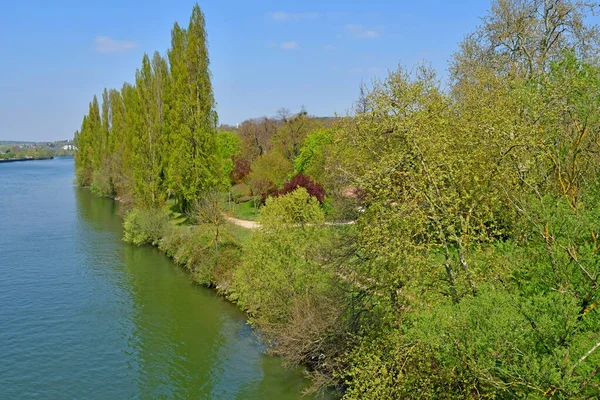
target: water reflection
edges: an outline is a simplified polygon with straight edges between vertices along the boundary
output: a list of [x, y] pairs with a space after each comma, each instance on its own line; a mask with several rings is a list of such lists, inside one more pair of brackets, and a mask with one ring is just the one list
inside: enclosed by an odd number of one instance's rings
[[135, 390], [128, 390], [130, 397], [155, 398], [243, 399], [297, 399], [306, 382], [298, 371], [283, 370], [277, 358], [265, 356], [251, 329], [246, 324], [243, 314], [232, 305], [215, 295], [213, 291], [194, 285], [186, 272], [176, 266], [156, 249], [148, 247], [138, 248], [121, 243], [121, 220], [118, 214], [118, 206], [110, 200], [96, 198], [86, 190], [75, 189], [81, 231], [91, 230], [95, 232], [94, 240], [80, 243], [80, 249], [85, 249], [87, 274], [107, 286], [101, 288], [108, 296], [102, 296], [106, 304], [96, 306], [105, 310], [103, 320], [118, 332], [119, 338], [115, 343], [121, 354], [126, 376], [135, 384]]

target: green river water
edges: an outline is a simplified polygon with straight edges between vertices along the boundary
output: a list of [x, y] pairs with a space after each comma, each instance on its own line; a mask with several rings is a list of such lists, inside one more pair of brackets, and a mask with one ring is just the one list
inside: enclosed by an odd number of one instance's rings
[[300, 372], [282, 369], [280, 359], [264, 355], [263, 349], [238, 309], [209, 290], [192, 284], [187, 274], [154, 248], [137, 248], [122, 242], [122, 223], [116, 202], [99, 198], [73, 185], [73, 159], [59, 158], [52, 160], [0, 164], [0, 399], [7, 399], [275, 399], [298, 399], [302, 389], [307, 383]]

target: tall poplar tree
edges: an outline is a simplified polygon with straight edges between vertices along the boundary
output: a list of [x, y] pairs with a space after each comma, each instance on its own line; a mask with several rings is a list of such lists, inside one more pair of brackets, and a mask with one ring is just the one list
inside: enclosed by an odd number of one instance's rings
[[102, 127], [99, 104], [96, 96], [94, 96], [93, 100], [90, 104], [90, 108], [87, 120], [90, 138], [91, 140], [91, 161], [93, 172], [97, 171], [100, 169], [102, 157]]
[[100, 113], [97, 98], [95, 95], [93, 100], [89, 105], [89, 113], [84, 117], [81, 128], [75, 138], [75, 144], [78, 149], [75, 156], [76, 168], [76, 177], [79, 184], [83, 186], [88, 186], [92, 184], [93, 180], [94, 172], [98, 170], [100, 166], [101, 142], [101, 128]]
[[101, 157], [101, 164], [105, 164], [104, 163], [109, 154], [108, 144], [108, 140], [111, 127], [111, 107], [112, 109], [109, 93], [107, 89], [105, 88], [102, 95], [101, 120], [101, 149], [102, 153], [100, 157]]
[[138, 94], [136, 88], [129, 83], [125, 83], [121, 90], [121, 94], [125, 111], [123, 129], [123, 135], [121, 143], [122, 149], [121, 164], [124, 193], [126, 202], [133, 202], [133, 170], [134, 166], [133, 145], [133, 139], [136, 131], [137, 121], [139, 118], [139, 107]]
[[135, 125], [135, 134], [133, 139], [134, 153], [134, 178], [136, 199], [140, 205], [155, 206], [161, 202], [162, 172], [162, 149], [164, 145], [163, 134], [163, 122], [161, 117], [162, 103], [161, 97], [162, 93], [162, 83], [166, 80], [165, 71], [153, 71], [152, 64], [148, 56], [144, 55], [142, 69], [136, 72], [136, 87], [138, 95], [140, 117]]
[[91, 141], [90, 139], [87, 121], [87, 115], [84, 115], [80, 130], [75, 133], [74, 142], [76, 149], [75, 155], [76, 175], [77, 183], [82, 186], [90, 186], [93, 171], [91, 163]]
[[122, 197], [126, 189], [126, 180], [127, 172], [123, 165], [123, 161], [126, 145], [126, 110], [122, 95], [118, 90], [112, 89], [108, 93], [111, 107], [110, 120], [110, 130], [108, 138], [106, 169], [105, 173], [109, 175], [109, 178], [116, 196]]
[[219, 164], [216, 153], [216, 125], [217, 119], [209, 69], [209, 61], [204, 16], [198, 5], [195, 4], [187, 31], [175, 24], [172, 33], [172, 48], [169, 54], [172, 78], [172, 100], [170, 118], [170, 134], [171, 156], [167, 172], [169, 188], [176, 194], [182, 209], [188, 209], [191, 202], [199, 197], [202, 192], [217, 185]]

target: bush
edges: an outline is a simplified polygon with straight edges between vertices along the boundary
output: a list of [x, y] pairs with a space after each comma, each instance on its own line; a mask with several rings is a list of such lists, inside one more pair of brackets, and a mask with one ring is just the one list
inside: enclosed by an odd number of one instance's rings
[[323, 186], [315, 182], [307, 176], [300, 173], [296, 175], [290, 180], [285, 182], [282, 189], [277, 192], [277, 196], [288, 194], [301, 187], [305, 189], [309, 195], [315, 197], [322, 205], [325, 199], [325, 191]]
[[110, 178], [107, 173], [106, 175], [103, 170], [99, 170], [94, 172], [92, 182], [90, 188], [91, 192], [98, 196], [103, 197], [111, 197], [115, 195], [113, 186], [110, 181]]
[[251, 171], [251, 166], [249, 161], [243, 158], [234, 156], [232, 159], [233, 161], [233, 166], [229, 176], [230, 176], [231, 181], [237, 183], [241, 183], [244, 179]]
[[306, 225], [322, 222], [323, 213], [315, 199], [310, 197], [303, 188], [293, 193], [276, 198], [268, 199], [266, 205], [261, 211], [260, 219], [262, 227], [244, 248], [244, 260], [237, 273], [234, 290], [240, 303], [252, 313], [259, 311], [264, 322], [269, 324], [289, 320], [291, 300], [298, 294], [311, 291], [319, 287], [324, 277], [314, 253], [323, 239], [318, 227]]
[[278, 187], [282, 185], [293, 170], [291, 162], [283, 156], [280, 152], [273, 150], [257, 158], [253, 164], [251, 173], [246, 178], [248, 183], [251, 188], [254, 195], [264, 202], [268, 196], [276, 193]]
[[124, 241], [138, 246], [146, 244], [158, 245], [161, 239], [165, 234], [170, 225], [168, 212], [163, 209], [134, 209], [125, 215], [124, 224]]

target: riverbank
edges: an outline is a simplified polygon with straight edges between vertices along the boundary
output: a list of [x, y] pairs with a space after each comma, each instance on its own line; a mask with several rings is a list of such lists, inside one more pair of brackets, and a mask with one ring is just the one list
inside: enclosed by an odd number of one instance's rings
[[247, 323], [247, 316], [236, 306], [212, 290], [192, 283], [189, 274], [156, 249], [148, 246], [136, 247], [123, 242], [121, 205], [94, 195], [89, 190], [73, 187], [73, 159], [57, 157], [53, 160], [36, 163], [17, 163], [0, 166], [0, 187], [7, 189], [0, 198], [3, 227], [10, 228], [10, 234], [0, 235], [3, 258], [0, 264], [0, 344], [2, 363], [0, 378], [3, 399], [144, 399], [167, 398], [206, 399], [266, 399], [297, 400], [301, 391], [309, 384], [301, 370], [284, 370], [280, 358], [264, 356], [264, 349]]
[[29, 158], [9, 159], [0, 159], [0, 163], [20, 162], [27, 161], [45, 160], [49, 160], [54, 159], [54, 157], [50, 157], [48, 158]]
[[[348, 342], [352, 337], [346, 334], [345, 302], [357, 288], [350, 279], [344, 280], [326, 267], [322, 251], [351, 225], [346, 224], [338, 225], [323, 224], [322, 211], [316, 200], [313, 204], [320, 216], [316, 219], [308, 219], [303, 226], [294, 220], [288, 220], [274, 204], [261, 223], [246, 224], [247, 221], [224, 218], [214, 223], [193, 224], [190, 220], [183, 222], [181, 216], [165, 207], [151, 210], [135, 209], [128, 212], [124, 219], [124, 240], [137, 246], [150, 245], [155, 246], [191, 275], [196, 283], [214, 289], [246, 313], [252, 326], [257, 329], [270, 354], [282, 356], [284, 365], [295, 367], [305, 367], [313, 383], [309, 392], [327, 392], [328, 396], [335, 397], [331, 390], [342, 390], [342, 381], [334, 375], [335, 371], [343, 370], [344, 358], [343, 353], [350, 348]], [[305, 205], [307, 198], [297, 198], [297, 194], [281, 197], [282, 201], [297, 201]], [[286, 221], [279, 229], [272, 224], [274, 214]], [[281, 269], [287, 264], [288, 273]]]

